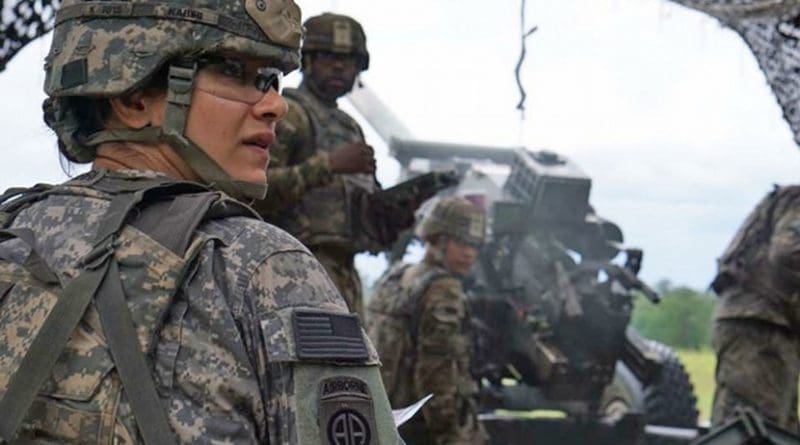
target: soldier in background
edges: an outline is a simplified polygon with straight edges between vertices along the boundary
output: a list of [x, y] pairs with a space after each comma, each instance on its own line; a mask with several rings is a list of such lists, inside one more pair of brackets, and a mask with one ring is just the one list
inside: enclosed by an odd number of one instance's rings
[[483, 211], [462, 198], [451, 197], [439, 201], [420, 223], [416, 233], [425, 243], [425, 256], [422, 262], [414, 265], [396, 264], [382, 277], [368, 306], [368, 333], [377, 347], [382, 360], [381, 375], [393, 406], [406, 406], [429, 394], [434, 396], [423, 408], [423, 416], [414, 418], [400, 429], [401, 435], [409, 444], [435, 444], [439, 445], [482, 444], [486, 442], [486, 434], [477, 419], [475, 400], [477, 385], [469, 372], [471, 344], [466, 296], [462, 286], [462, 279], [469, 274], [485, 237], [485, 216]]
[[776, 187], [759, 203], [743, 224], [719, 261], [719, 271], [711, 286], [720, 297], [716, 310], [713, 343], [717, 355], [716, 388], [711, 422], [717, 426], [733, 415], [736, 406], [751, 407], [777, 425], [794, 432], [798, 432], [797, 402], [798, 373], [800, 369], [800, 287], [800, 186]]
[[353, 118], [338, 108], [336, 101], [351, 90], [359, 73], [367, 69], [369, 64], [365, 33], [358, 22], [347, 16], [327, 13], [305, 21], [306, 34], [302, 50], [302, 64], [303, 80], [298, 89], [286, 89], [284, 94], [289, 104], [288, 116], [278, 125], [276, 142], [271, 151], [272, 156], [268, 174], [270, 191], [265, 201], [256, 202], [254, 207], [264, 218], [288, 231], [309, 247], [322, 264], [347, 302], [351, 312], [357, 313], [363, 319], [362, 285], [354, 263], [355, 253], [366, 251], [376, 253], [388, 247], [394, 236], [383, 236], [392, 222], [380, 217], [370, 208], [369, 195], [381, 189], [375, 178], [375, 161], [372, 147], [366, 144], [361, 128]]

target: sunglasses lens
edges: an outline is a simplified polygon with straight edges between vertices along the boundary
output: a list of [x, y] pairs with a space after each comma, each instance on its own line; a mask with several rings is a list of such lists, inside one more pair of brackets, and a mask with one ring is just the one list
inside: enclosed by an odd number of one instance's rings
[[272, 87], [280, 94], [282, 90], [283, 72], [277, 68], [269, 67], [263, 67], [252, 70], [248, 70], [245, 63], [238, 59], [226, 57], [210, 57], [201, 61], [203, 68], [202, 74], [199, 78], [196, 87], [204, 91], [222, 98], [252, 104], [258, 103]]
[[283, 74], [280, 70], [273, 68], [260, 68], [256, 77], [255, 84], [256, 88], [262, 92], [267, 92], [270, 88], [274, 88], [279, 94], [282, 92], [282, 80]]

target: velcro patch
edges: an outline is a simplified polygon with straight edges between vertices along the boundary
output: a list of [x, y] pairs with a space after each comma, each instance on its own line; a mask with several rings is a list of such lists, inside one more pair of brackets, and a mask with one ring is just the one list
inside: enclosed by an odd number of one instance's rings
[[355, 315], [347, 314], [338, 314], [308, 311], [298, 311], [293, 313], [293, 319], [296, 350], [298, 359], [356, 361], [364, 361], [368, 359], [368, 353], [358, 319]]
[[75, 60], [64, 65], [61, 72], [61, 85], [60, 87], [64, 89], [82, 85], [87, 82], [88, 74], [87, 59], [81, 58], [82, 59]]
[[326, 445], [377, 445], [378, 441], [372, 401], [367, 383], [357, 378], [346, 376], [339, 376], [324, 380], [320, 383], [318, 408], [321, 428], [322, 443]]

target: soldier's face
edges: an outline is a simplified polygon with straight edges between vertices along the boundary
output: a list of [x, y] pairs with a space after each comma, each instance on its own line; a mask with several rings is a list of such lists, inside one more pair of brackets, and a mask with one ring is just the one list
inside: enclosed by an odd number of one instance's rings
[[459, 276], [467, 276], [469, 273], [477, 258], [478, 251], [476, 247], [472, 245], [464, 243], [457, 239], [452, 238], [448, 238], [445, 247], [445, 260], [444, 258], [445, 267], [451, 272]]
[[311, 85], [314, 92], [324, 100], [333, 101], [346, 94], [352, 89], [356, 77], [359, 72], [356, 56], [351, 54], [343, 54], [324, 52], [314, 53], [309, 59], [311, 66], [305, 69], [305, 78]]
[[199, 146], [235, 180], [257, 183], [266, 183], [266, 170], [270, 157], [269, 149], [275, 138], [276, 123], [286, 115], [287, 105], [276, 89], [271, 88], [265, 92], [258, 91], [252, 82], [259, 68], [266, 64], [263, 60], [248, 58], [239, 58], [241, 71], [227, 67], [211, 65], [198, 70], [185, 132], [186, 136]]

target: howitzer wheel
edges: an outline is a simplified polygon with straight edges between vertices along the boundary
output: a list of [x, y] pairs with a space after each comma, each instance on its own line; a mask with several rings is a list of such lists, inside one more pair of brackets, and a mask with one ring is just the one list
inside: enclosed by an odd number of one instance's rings
[[[623, 362], [618, 362], [614, 381], [605, 389], [599, 410], [602, 415], [618, 418], [628, 412], [643, 413], [647, 424], [676, 427], [693, 428], [697, 426], [698, 412], [696, 406], [696, 398], [693, 392], [693, 386], [684, 367], [673, 350], [667, 346], [654, 341], [647, 341], [648, 347], [659, 356], [661, 363], [649, 382], [640, 382], [631, 370]], [[647, 444], [660, 444], [659, 439], [650, 439]]]
[[650, 346], [657, 350], [662, 359], [660, 369], [654, 376], [651, 382], [644, 386], [645, 417], [647, 424], [691, 428], [696, 427], [699, 414], [696, 407], [697, 402], [689, 376], [676, 354], [672, 349], [665, 345], [654, 341], [650, 341]]

